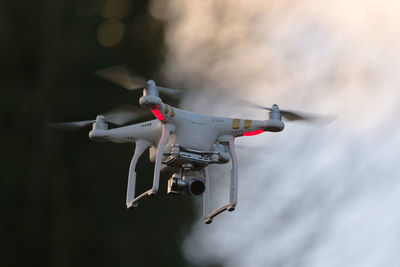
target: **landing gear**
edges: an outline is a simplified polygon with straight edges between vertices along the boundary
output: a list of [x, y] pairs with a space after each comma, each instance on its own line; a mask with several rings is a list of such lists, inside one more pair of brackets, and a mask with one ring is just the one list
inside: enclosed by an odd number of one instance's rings
[[143, 153], [146, 148], [150, 146], [150, 143], [146, 141], [136, 141], [137, 145], [135, 153], [132, 160], [129, 173], [127, 194], [126, 205], [129, 210], [133, 207], [137, 207], [139, 200], [147, 197], [151, 197], [156, 195], [159, 187], [160, 169], [162, 161], [163, 153], [163, 149], [170, 134], [172, 130], [172, 126], [169, 124], [163, 124], [162, 135], [159, 141], [158, 146], [154, 171], [153, 180], [153, 184], [152, 188], [145, 192], [135, 198], [135, 194], [136, 174], [135, 169], [137, 161]]
[[203, 169], [203, 174], [205, 182], [206, 180], [205, 187], [205, 192], [203, 196], [203, 219], [206, 224], [210, 224], [215, 217], [220, 214], [226, 210], [230, 212], [234, 211], [237, 203], [238, 187], [238, 170], [237, 159], [234, 144], [234, 138], [232, 137], [225, 140], [220, 140], [221, 142], [227, 150], [231, 158], [232, 167], [230, 175], [230, 186], [229, 203], [214, 210], [214, 211], [210, 212], [209, 206], [210, 194], [210, 182], [208, 173], [208, 169], [207, 167]]

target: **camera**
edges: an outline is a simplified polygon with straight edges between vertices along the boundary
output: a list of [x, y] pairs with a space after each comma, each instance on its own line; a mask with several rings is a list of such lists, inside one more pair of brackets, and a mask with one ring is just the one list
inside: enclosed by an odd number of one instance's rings
[[180, 174], [175, 173], [172, 176], [168, 181], [168, 186], [167, 193], [170, 194], [176, 194], [181, 195], [184, 193], [191, 195], [199, 196], [202, 195], [205, 190], [205, 184], [203, 180], [203, 179], [197, 177], [187, 176], [186, 175], [182, 177]]

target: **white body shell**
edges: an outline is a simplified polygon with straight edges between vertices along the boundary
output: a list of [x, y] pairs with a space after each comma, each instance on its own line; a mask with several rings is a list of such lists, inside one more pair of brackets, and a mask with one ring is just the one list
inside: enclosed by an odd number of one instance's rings
[[246, 133], [259, 130], [266, 131], [281, 131], [284, 127], [283, 121], [277, 120], [248, 120], [220, 117], [210, 116], [186, 111], [163, 104], [163, 108], [160, 111], [164, 118], [163, 122], [157, 119], [133, 125], [106, 130], [94, 129], [89, 133], [89, 138], [95, 141], [109, 141], [119, 143], [132, 143], [138, 140], [143, 139], [149, 141], [152, 145], [156, 146], [161, 136], [162, 129], [161, 124], [166, 122], [175, 126], [171, 134], [175, 143], [185, 148], [203, 151], [210, 151], [214, 143], [224, 136], [228, 136], [239, 137]]

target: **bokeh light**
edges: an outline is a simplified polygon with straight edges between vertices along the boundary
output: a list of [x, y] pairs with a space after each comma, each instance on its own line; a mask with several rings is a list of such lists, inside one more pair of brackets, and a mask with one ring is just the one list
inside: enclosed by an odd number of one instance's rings
[[116, 45], [120, 42], [123, 37], [125, 32], [125, 28], [123, 23], [117, 20], [107, 20], [101, 24], [98, 29], [97, 35], [99, 43], [103, 46], [108, 47], [112, 47]]

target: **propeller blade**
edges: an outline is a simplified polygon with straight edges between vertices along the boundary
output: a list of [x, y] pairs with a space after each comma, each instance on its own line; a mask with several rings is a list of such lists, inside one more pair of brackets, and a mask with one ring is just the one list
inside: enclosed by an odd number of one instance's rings
[[90, 125], [96, 121], [94, 120], [86, 120], [88, 121], [83, 121], [67, 122], [49, 123], [46, 124], [49, 126], [57, 129], [66, 130], [72, 130], [84, 127]]
[[[289, 121], [306, 120], [313, 120], [314, 118], [314, 116], [306, 115], [304, 114], [300, 115], [300, 112], [298, 112], [283, 110], [279, 109], [280, 112], [283, 117]], [[261, 108], [267, 110], [271, 111], [274, 109], [267, 107], [263, 107]]]
[[185, 92], [183, 90], [170, 88], [158, 86], [157, 87], [159, 90], [159, 92], [172, 96], [182, 96]]
[[148, 85], [145, 79], [139, 76], [132, 73], [127, 65], [121, 65], [119, 66], [111, 67], [100, 70], [94, 73], [98, 76], [104, 79], [114, 83], [128, 90], [133, 90], [145, 88]]
[[[322, 116], [296, 111], [285, 110], [279, 109], [281, 114], [286, 120], [291, 121], [302, 121], [306, 122], [311, 123], [318, 126], [323, 126], [328, 124], [335, 120], [337, 118], [334, 116]], [[245, 99], [239, 99], [238, 97], [232, 96], [228, 96], [230, 97], [236, 101], [238, 101], [240, 105], [251, 108], [263, 109], [264, 110], [272, 111], [272, 108], [264, 106], [258, 104]]]
[[[148, 111], [140, 108], [124, 104], [115, 109], [108, 112], [104, 114], [104, 121], [108, 123], [112, 123], [118, 125], [123, 125], [131, 121], [136, 120], [145, 116], [149, 113]], [[52, 123], [47, 123], [48, 126], [59, 129], [64, 130], [73, 130], [88, 126], [97, 121], [95, 120], [87, 120], [85, 121], [66, 122]]]
[[235, 101], [238, 101], [241, 106], [252, 108], [267, 110], [272, 110], [271, 108], [263, 106], [258, 104], [245, 99], [240, 99], [236, 97], [233, 97]]
[[301, 120], [308, 121], [312, 121], [316, 119], [318, 119], [318, 117], [309, 115], [302, 114], [298, 112], [289, 111], [285, 110], [280, 110], [281, 113], [283, 117], [289, 121], [294, 121]]
[[117, 125], [123, 125], [131, 121], [139, 119], [147, 115], [149, 111], [128, 105], [121, 105], [121, 106], [115, 109], [104, 114], [105, 120], [106, 122], [110, 122]]
[[318, 126], [323, 126], [328, 124], [334, 121], [337, 118], [334, 116], [323, 116], [307, 113], [296, 111], [280, 110], [281, 115], [287, 120], [290, 121], [302, 121], [313, 124], [313, 125]]
[[[94, 73], [98, 76], [106, 80], [114, 83], [128, 90], [135, 90], [145, 88], [147, 87], [147, 81], [146, 79], [135, 74], [131, 71], [127, 65], [121, 65], [119, 66], [111, 67], [100, 70]], [[157, 86], [159, 92], [172, 96], [180, 96], [185, 92], [182, 90], [176, 89], [159, 86]]]

